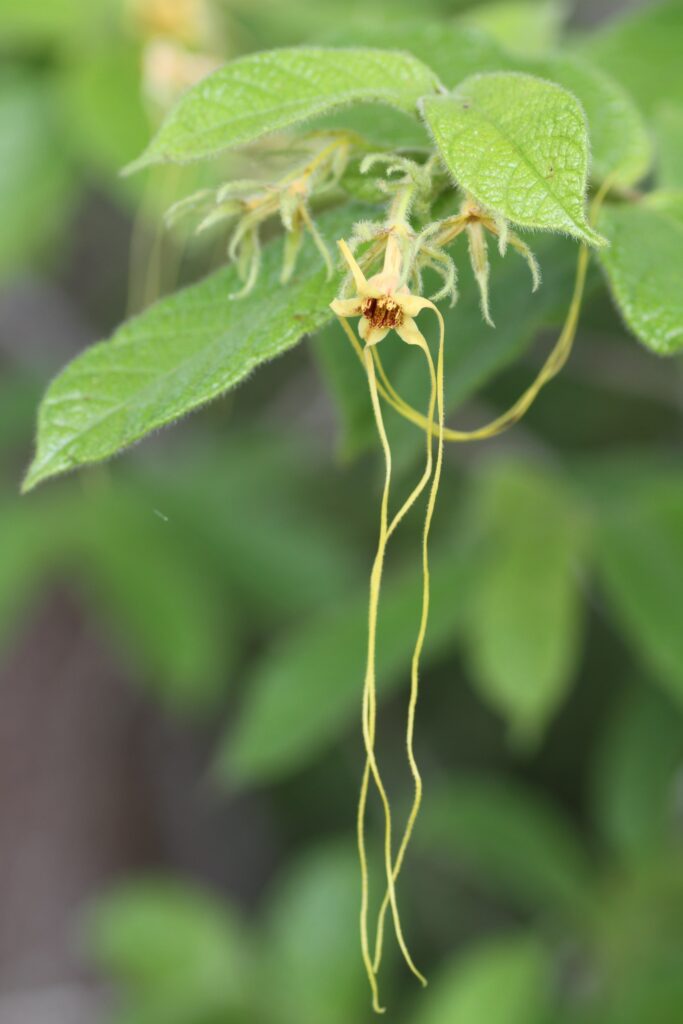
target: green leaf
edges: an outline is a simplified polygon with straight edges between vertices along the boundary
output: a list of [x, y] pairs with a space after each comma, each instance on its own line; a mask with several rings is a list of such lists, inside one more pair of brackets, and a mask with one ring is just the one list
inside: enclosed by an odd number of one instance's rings
[[683, 292], [680, 286], [679, 262], [683, 243], [683, 227], [675, 196], [658, 196], [655, 192], [647, 201], [602, 207], [598, 225], [610, 239], [611, 246], [599, 254], [614, 300], [628, 327], [645, 346], [662, 356], [674, 354], [683, 348]]
[[585, 213], [585, 194], [588, 170], [588, 136], [585, 116], [579, 102], [562, 87], [525, 74], [503, 72], [471, 76], [449, 96], [428, 97], [421, 101], [425, 119], [448, 169], [458, 184], [485, 206], [521, 226], [564, 232], [597, 247], [606, 242], [587, 223]]
[[380, 101], [408, 113], [416, 113], [417, 99], [436, 90], [438, 82], [433, 72], [410, 54], [372, 49], [345, 49], [301, 47], [263, 52], [241, 58], [224, 66], [187, 91], [169, 115], [145, 152], [129, 171], [161, 161], [186, 162], [212, 156], [224, 149], [252, 141], [265, 134], [281, 130], [350, 103]]
[[667, 0], [661, 3], [647, 3], [642, 9], [605, 24], [601, 30], [588, 37], [580, 49], [594, 63], [617, 79], [637, 101], [646, 114], [652, 115], [661, 101], [683, 104], [683, 79], [680, 66], [681, 42], [683, 38], [683, 7], [679, 0]]
[[623, 858], [632, 859], [656, 855], [673, 844], [676, 828], [676, 777], [683, 763], [683, 719], [664, 697], [648, 685], [631, 686], [615, 708], [600, 746], [593, 773], [593, 801], [595, 821], [614, 851]]
[[[360, 694], [367, 640], [367, 592], [366, 588], [325, 609], [279, 643], [263, 658], [249, 681], [244, 709], [236, 730], [227, 737], [219, 756], [218, 771], [231, 781], [254, 782], [280, 777], [298, 768], [332, 742], [360, 713]], [[377, 683], [382, 693], [387, 693], [405, 679], [419, 619], [421, 587], [418, 571], [412, 568], [395, 579], [388, 579], [384, 589], [378, 641]], [[432, 557], [431, 611], [423, 664], [454, 644], [463, 611], [473, 553], [464, 543], [434, 550]]]
[[597, 552], [600, 577], [617, 622], [621, 626], [625, 638], [636, 650], [661, 684], [669, 691], [679, 705], [683, 706], [683, 631], [681, 627], [681, 610], [683, 602], [683, 481], [680, 472], [668, 481], [653, 482], [646, 488], [637, 486], [637, 480], [624, 487], [612, 486], [610, 495], [603, 498], [598, 509], [598, 537]]
[[[570, 54], [543, 59], [513, 54], [501, 48], [492, 38], [460, 22], [448, 24], [402, 19], [382, 28], [382, 45], [397, 49], [407, 49], [429, 65], [449, 88], [454, 88], [470, 75], [480, 72], [523, 72], [555, 82], [574, 94], [583, 106], [588, 123], [591, 146], [590, 174], [593, 180], [600, 181], [619, 168], [617, 182], [625, 186], [642, 178], [652, 162], [652, 142], [645, 120], [628, 92], [615, 80], [586, 60]], [[377, 40], [377, 31], [356, 32], [355, 37], [347, 30], [334, 37], [340, 43], [361, 42], [370, 45]], [[486, 15], [487, 7], [472, 10], [468, 23]], [[373, 139], [374, 124], [359, 125], [361, 132]], [[534, 2], [524, 6], [530, 11], [534, 8], [540, 12], [547, 6]], [[353, 113], [354, 118], [367, 112], [363, 110]], [[402, 124], [410, 126], [410, 122], [402, 118]], [[530, 34], [525, 29], [524, 36], [528, 41]]]
[[487, 477], [477, 510], [485, 554], [480, 563], [470, 600], [466, 639], [473, 680], [484, 699], [504, 716], [514, 741], [524, 744], [536, 741], [562, 701], [572, 681], [579, 652], [580, 599], [579, 573], [584, 543], [583, 522], [565, 488], [555, 478], [514, 463], [506, 463]]
[[590, 911], [590, 864], [577, 831], [559, 808], [542, 795], [509, 779], [500, 780], [474, 777], [443, 785], [430, 793], [424, 805], [417, 834], [421, 848], [432, 857], [466, 872], [521, 910], [550, 914], [574, 921]]
[[211, 1014], [231, 1015], [246, 999], [249, 962], [242, 930], [227, 906], [221, 906], [213, 895], [169, 878], [151, 877], [128, 882], [112, 890], [94, 906], [86, 922], [85, 934], [89, 948], [98, 964], [126, 988], [129, 1002], [138, 1012], [126, 1019], [145, 1021], [149, 1024], [203, 1024]]
[[553, 963], [548, 950], [539, 938], [521, 935], [488, 941], [449, 963], [421, 997], [415, 1014], [411, 1019], [412, 1024], [505, 1024], [542, 1024], [551, 1006]]
[[[108, 458], [148, 434], [231, 389], [259, 365], [294, 346], [305, 333], [316, 330], [332, 317], [328, 306], [339, 288], [339, 277], [327, 282], [317, 250], [309, 243], [302, 254], [295, 280], [286, 288], [277, 283], [283, 254], [281, 239], [265, 251], [259, 280], [253, 292], [239, 301], [229, 297], [240, 286], [235, 266], [227, 266], [203, 281], [161, 301], [117, 330], [111, 340], [95, 345], [74, 360], [50, 385], [39, 411], [37, 452], [23, 485], [28, 491], [43, 480], [76, 467]], [[354, 208], [345, 208], [320, 219], [321, 230], [332, 241], [354, 221]]]
[[345, 844], [326, 846], [308, 853], [297, 861], [278, 882], [269, 904], [264, 930], [264, 951], [262, 965], [265, 982], [261, 996], [264, 1006], [263, 1019], [272, 1019], [272, 993], [277, 993], [277, 1024], [300, 1024], [304, 1021], [319, 1024], [344, 1024], [363, 1019], [367, 1005], [367, 985], [359, 960], [357, 932], [358, 902], [358, 858], [354, 848]]
[[588, 123], [591, 147], [590, 175], [592, 180], [599, 182], [610, 176], [613, 184], [624, 186], [632, 185], [644, 177], [652, 165], [653, 151], [650, 133], [643, 117], [630, 97], [620, 84], [597, 68], [572, 56], [562, 56], [529, 64], [528, 70], [558, 83], [571, 92], [579, 99], [584, 109]]

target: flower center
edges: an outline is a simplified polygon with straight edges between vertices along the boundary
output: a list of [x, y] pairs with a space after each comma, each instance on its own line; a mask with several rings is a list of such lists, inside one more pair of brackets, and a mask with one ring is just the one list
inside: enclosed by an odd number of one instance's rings
[[389, 297], [382, 296], [378, 298], [367, 298], [362, 305], [362, 313], [372, 326], [378, 328], [395, 328], [401, 325], [403, 318], [403, 312], [399, 304]]

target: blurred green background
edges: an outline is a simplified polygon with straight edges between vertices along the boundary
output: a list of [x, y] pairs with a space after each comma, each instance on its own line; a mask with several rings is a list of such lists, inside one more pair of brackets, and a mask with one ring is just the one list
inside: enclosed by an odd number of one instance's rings
[[[658, 153], [654, 181], [683, 188], [683, 4], [422, 1], [349, 0], [0, 0], [0, 1024], [359, 1024], [372, 1018], [358, 947], [354, 814], [362, 763], [359, 721], [368, 569], [374, 546], [381, 474], [365, 386], [339, 331], [329, 331], [263, 370], [232, 396], [109, 465], [18, 498], [18, 486], [31, 452], [34, 414], [44, 383], [68, 358], [159, 295], [210, 270], [222, 253], [161, 231], [160, 211], [196, 184], [198, 172], [156, 171], [145, 180], [119, 178], [119, 168], [136, 156], [178, 89], [213, 63], [250, 50], [305, 41], [381, 37], [419, 17], [436, 25], [456, 18], [515, 52], [580, 49], [623, 84], [648, 116]], [[499, 441], [448, 452], [433, 545], [433, 602], [416, 736], [426, 791], [424, 810], [400, 885], [407, 932], [431, 986], [420, 993], [396, 956], [388, 956], [382, 985], [391, 1018], [404, 1024], [679, 1024], [683, 1018], [683, 395], [680, 363], [655, 359], [626, 334], [595, 271], [573, 359], [519, 427]], [[478, 422], [504, 408], [532, 377], [563, 315], [571, 287], [572, 246], [538, 244], [545, 279], [542, 309], [527, 297], [526, 270], [495, 262], [491, 289], [511, 362], [486, 358], [497, 337], [463, 309], [472, 352], [485, 354], [462, 387], [461, 421]], [[381, 757], [400, 811], [411, 799], [403, 745], [407, 668], [419, 606], [419, 516], [411, 517], [390, 555], [380, 635]], [[391, 419], [405, 488], [415, 474], [415, 437]]]

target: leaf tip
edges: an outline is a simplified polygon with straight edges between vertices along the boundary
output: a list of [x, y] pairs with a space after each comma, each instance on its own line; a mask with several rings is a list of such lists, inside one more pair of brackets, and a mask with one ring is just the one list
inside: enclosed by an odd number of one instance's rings
[[36, 488], [43, 478], [44, 473], [42, 475], [34, 460], [28, 468], [20, 486], [20, 493], [23, 497]]
[[593, 229], [589, 229], [585, 231], [586, 242], [596, 249], [603, 249], [610, 246], [609, 240]]

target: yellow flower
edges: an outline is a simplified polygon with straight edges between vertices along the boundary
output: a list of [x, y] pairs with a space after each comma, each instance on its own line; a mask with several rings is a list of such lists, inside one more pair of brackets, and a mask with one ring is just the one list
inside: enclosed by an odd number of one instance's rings
[[423, 344], [423, 339], [414, 319], [422, 309], [433, 306], [429, 300], [412, 294], [406, 285], [401, 283], [401, 270], [402, 256], [397, 240], [391, 235], [388, 240], [383, 270], [367, 280], [344, 240], [337, 242], [349, 267], [355, 283], [357, 294], [351, 298], [334, 300], [331, 304], [332, 312], [341, 317], [361, 317], [357, 332], [367, 346], [377, 345], [392, 329], [408, 344]]

